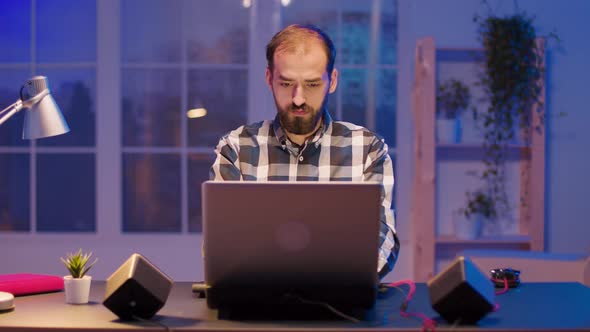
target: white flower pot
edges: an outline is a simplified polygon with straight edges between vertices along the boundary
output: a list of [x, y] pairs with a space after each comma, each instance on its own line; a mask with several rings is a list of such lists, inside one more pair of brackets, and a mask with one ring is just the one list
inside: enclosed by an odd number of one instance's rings
[[442, 143], [456, 143], [460, 142], [461, 132], [461, 128], [459, 119], [451, 119], [441, 118], [436, 120], [436, 134], [437, 142]]
[[454, 227], [454, 231], [456, 238], [466, 240], [472, 240], [477, 239], [480, 235], [484, 216], [478, 213], [479, 214], [473, 214], [468, 218], [461, 214], [455, 218]]
[[64, 276], [64, 287], [65, 291], [66, 303], [71, 304], [85, 304], [89, 302], [89, 297], [91, 282], [91, 276], [85, 276], [81, 278], [74, 278], [68, 275], [69, 276]]

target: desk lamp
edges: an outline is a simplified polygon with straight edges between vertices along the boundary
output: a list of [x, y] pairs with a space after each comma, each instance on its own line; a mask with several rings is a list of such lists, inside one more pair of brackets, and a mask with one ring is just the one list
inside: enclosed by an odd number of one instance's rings
[[64, 117], [55, 101], [50, 93], [47, 77], [43, 76], [36, 76], [29, 79], [20, 89], [20, 99], [0, 112], [0, 126], [15, 114], [24, 108], [28, 108], [28, 112], [25, 113], [25, 117], [23, 131], [23, 139], [36, 139], [60, 135], [69, 132], [69, 127]]

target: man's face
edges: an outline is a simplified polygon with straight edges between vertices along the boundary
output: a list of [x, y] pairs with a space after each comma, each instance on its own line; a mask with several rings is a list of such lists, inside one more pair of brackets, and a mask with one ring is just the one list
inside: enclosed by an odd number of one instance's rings
[[299, 48], [294, 51], [278, 51], [274, 56], [274, 68], [272, 72], [267, 67], [266, 74], [266, 80], [273, 94], [282, 127], [289, 133], [299, 135], [309, 135], [317, 129], [321, 120], [328, 93], [334, 92], [337, 84], [337, 72], [334, 68], [331, 79], [327, 72], [327, 57], [319, 42], [313, 41], [305, 44], [305, 48]]

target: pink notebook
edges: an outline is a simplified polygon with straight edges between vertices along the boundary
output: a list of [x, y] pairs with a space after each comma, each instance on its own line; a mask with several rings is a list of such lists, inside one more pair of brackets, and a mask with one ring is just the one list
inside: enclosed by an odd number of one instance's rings
[[64, 286], [63, 278], [58, 276], [35, 274], [7, 274], [1, 275], [0, 273], [0, 291], [12, 293], [15, 296], [51, 292], [63, 290]]

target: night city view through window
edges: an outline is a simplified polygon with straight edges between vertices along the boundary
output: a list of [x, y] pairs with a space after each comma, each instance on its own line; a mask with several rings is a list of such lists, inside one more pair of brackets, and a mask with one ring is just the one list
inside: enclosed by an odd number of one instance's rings
[[[48, 76], [53, 94], [72, 130], [69, 134], [33, 142], [21, 140], [23, 116], [19, 113], [0, 129], [0, 232], [97, 232], [97, 175], [118, 167], [120, 196], [121, 233], [189, 233], [201, 231], [201, 183], [208, 179], [209, 167], [214, 159], [213, 149], [222, 135], [248, 121], [249, 102], [258, 96], [248, 94], [251, 74], [264, 81], [264, 72], [250, 72], [250, 33], [253, 8], [238, 0], [211, 1], [204, 7], [199, 1], [121, 0], [117, 10], [121, 18], [116, 56], [121, 79], [101, 88], [119, 87], [119, 114], [108, 118], [112, 125], [98, 127], [97, 92], [101, 87], [97, 81], [101, 50], [97, 48], [97, 26], [101, 19], [95, 1], [54, 0], [50, 6], [44, 1], [0, 2], [0, 8], [11, 27], [0, 35], [0, 43], [7, 52], [0, 53], [0, 104], [6, 106], [16, 101], [21, 84], [34, 75]], [[333, 117], [368, 127], [384, 137], [395, 162], [396, 133], [397, 21], [396, 1], [379, 1], [380, 7], [374, 7], [373, 1], [338, 1], [292, 0], [288, 6], [279, 6], [282, 27], [294, 23], [318, 25], [332, 37], [337, 48], [337, 67], [340, 72], [338, 90], [328, 99], [328, 108]], [[118, 148], [104, 153], [119, 153], [119, 157], [97, 166], [97, 151], [102, 151], [97, 136], [114, 137]], [[203, 118], [187, 119], [185, 113], [189, 106], [204, 105], [209, 113]], [[67, 53], [63, 45], [55, 40], [68, 40]], [[68, 7], [65, 13], [57, 8]], [[60, 20], [51, 19], [60, 14]]]

